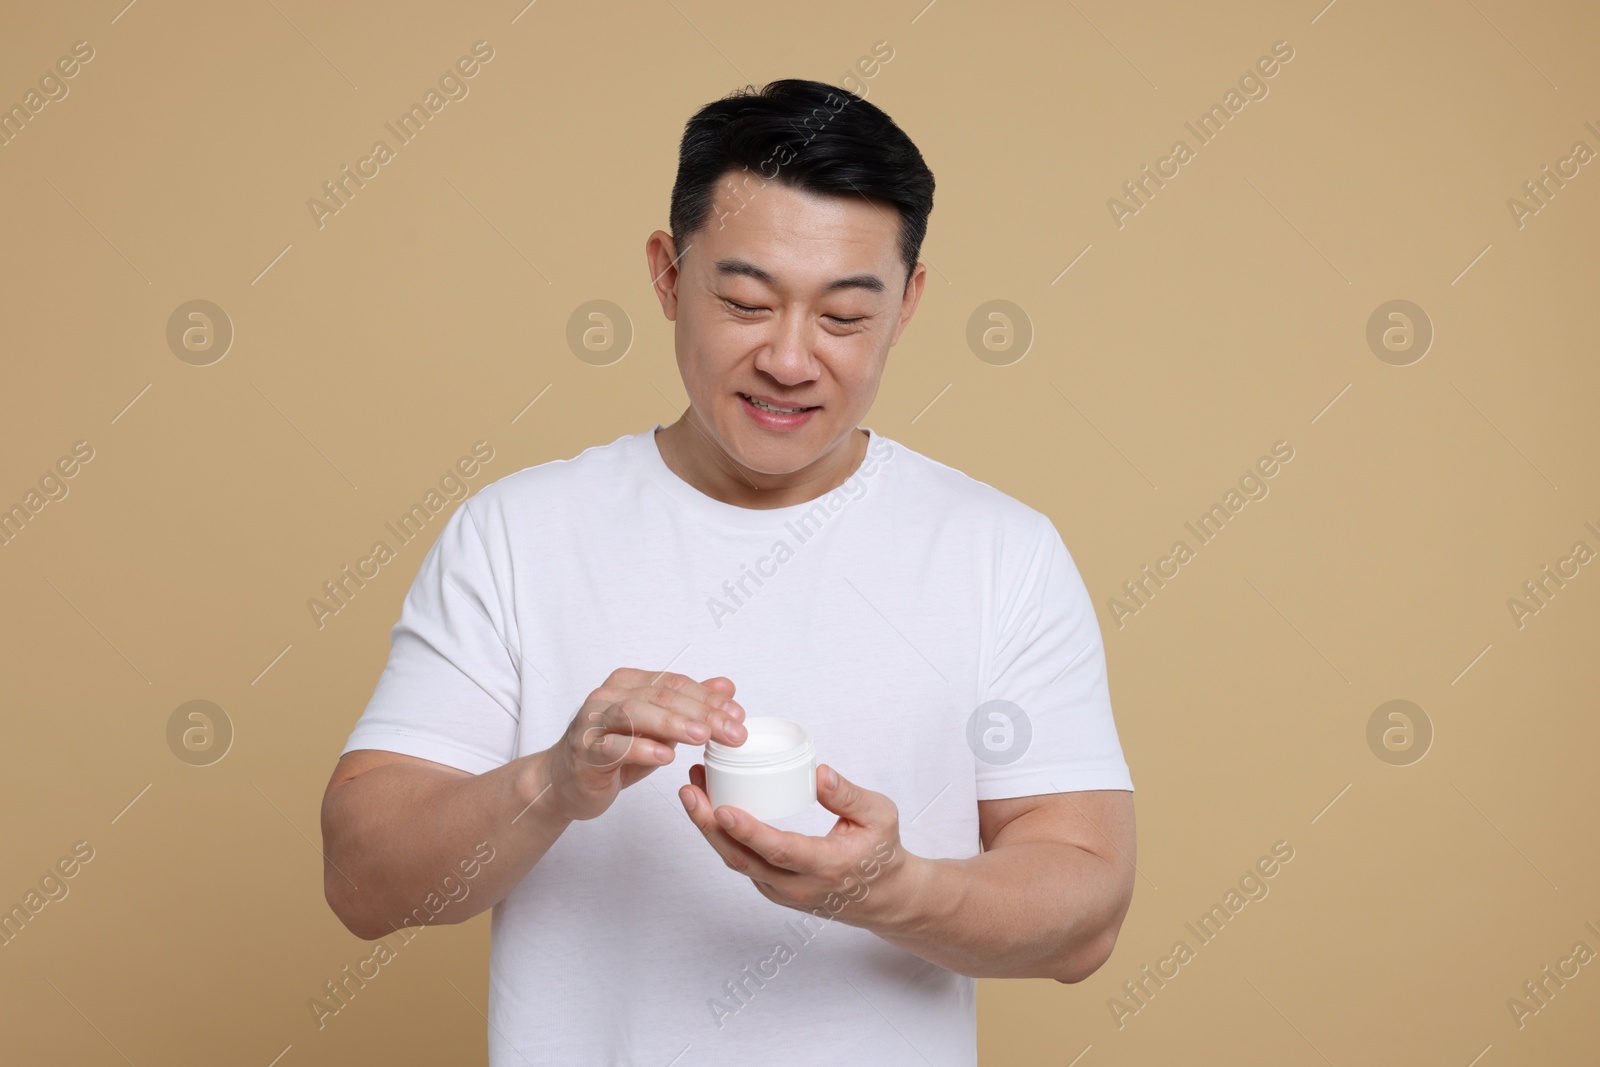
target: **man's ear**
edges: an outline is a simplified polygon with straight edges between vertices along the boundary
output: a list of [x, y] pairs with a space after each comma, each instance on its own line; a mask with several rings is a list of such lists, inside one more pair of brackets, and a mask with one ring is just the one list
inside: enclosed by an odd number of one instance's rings
[[675, 322], [677, 313], [677, 284], [679, 276], [679, 256], [671, 235], [658, 229], [647, 240], [645, 252], [653, 288], [661, 304], [665, 319]]
[[926, 278], [927, 269], [925, 263], [919, 261], [908, 280], [899, 311], [899, 317], [889, 344], [891, 348], [897, 343], [919, 304]]

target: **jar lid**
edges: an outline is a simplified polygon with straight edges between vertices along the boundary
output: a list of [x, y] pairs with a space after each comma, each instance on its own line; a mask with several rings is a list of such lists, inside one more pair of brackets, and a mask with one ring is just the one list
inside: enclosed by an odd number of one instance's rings
[[746, 719], [743, 724], [747, 732], [746, 740], [736, 747], [712, 740], [705, 745], [707, 759], [729, 765], [760, 766], [778, 763], [792, 758], [811, 747], [809, 733], [803, 725], [783, 718], [766, 716], [754, 716]]

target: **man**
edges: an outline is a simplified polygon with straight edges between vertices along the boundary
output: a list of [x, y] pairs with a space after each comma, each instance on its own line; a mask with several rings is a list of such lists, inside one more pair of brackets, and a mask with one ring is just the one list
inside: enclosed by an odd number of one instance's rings
[[[1108, 958], [1131, 896], [1135, 848], [1131, 782], [1111, 713], [1101, 637], [1086, 587], [1049, 518], [996, 490], [859, 425], [922, 293], [927, 268], [917, 261], [935, 183], [914, 144], [878, 107], [821, 83], [789, 79], [709, 104], [687, 123], [671, 205], [671, 233], [654, 232], [645, 249], [690, 403], [679, 420], [504, 477], [461, 504], [424, 560], [393, 631], [389, 660], [329, 782], [323, 808], [326, 898], [349, 930], [373, 940], [409, 922], [460, 922], [492, 906], [490, 1064], [975, 1064], [975, 977], [1086, 978]], [[684, 771], [678, 746], [742, 743], [747, 713], [802, 722], [818, 750], [817, 807], [772, 825], [708, 801], [702, 765]]]

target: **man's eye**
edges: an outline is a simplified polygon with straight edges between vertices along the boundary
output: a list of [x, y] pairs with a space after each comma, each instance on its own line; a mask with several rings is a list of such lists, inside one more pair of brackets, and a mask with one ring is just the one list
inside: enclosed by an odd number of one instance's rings
[[[763, 312], [764, 308], [746, 306], [735, 302], [726, 298], [722, 298], [725, 304], [739, 314], [748, 316]], [[868, 316], [861, 316], [850, 318], [843, 318], [835, 316], [826, 316], [841, 325], [847, 326], [856, 324], [864, 320]]]

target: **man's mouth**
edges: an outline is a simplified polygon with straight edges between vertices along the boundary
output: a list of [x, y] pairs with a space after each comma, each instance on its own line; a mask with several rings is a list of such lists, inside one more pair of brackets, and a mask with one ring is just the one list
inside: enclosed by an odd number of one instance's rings
[[805, 406], [792, 405], [782, 406], [753, 397], [748, 394], [737, 393], [742, 399], [758, 409], [780, 415], [801, 413], [805, 411], [812, 410], [821, 405]]

